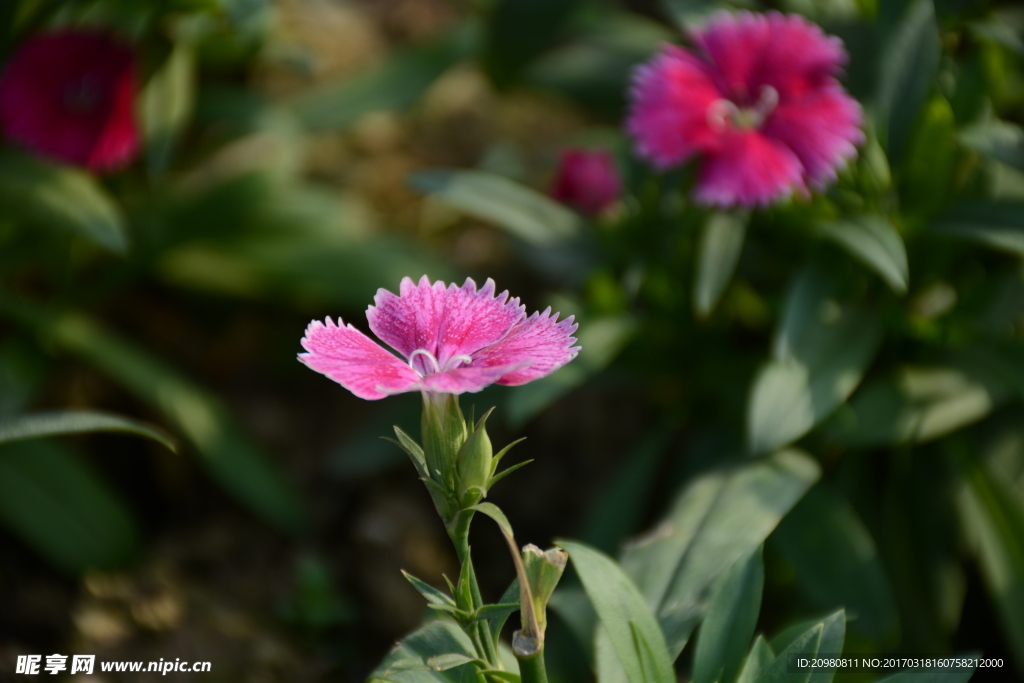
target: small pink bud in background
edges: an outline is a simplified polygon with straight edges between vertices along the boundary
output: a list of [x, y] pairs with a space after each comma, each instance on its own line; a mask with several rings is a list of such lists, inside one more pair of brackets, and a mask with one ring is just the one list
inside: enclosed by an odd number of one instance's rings
[[562, 154], [557, 172], [551, 186], [550, 193], [553, 198], [574, 208], [586, 216], [596, 217], [615, 203], [619, 198], [621, 191], [621, 181], [611, 153], [606, 149], [592, 150], [575, 148], [565, 150]]
[[0, 128], [7, 139], [47, 157], [99, 171], [108, 171], [125, 165], [137, 154], [139, 144], [134, 111], [137, 90], [135, 54], [132, 49], [112, 35], [91, 30], [72, 29], [32, 36], [18, 47], [0, 75]]

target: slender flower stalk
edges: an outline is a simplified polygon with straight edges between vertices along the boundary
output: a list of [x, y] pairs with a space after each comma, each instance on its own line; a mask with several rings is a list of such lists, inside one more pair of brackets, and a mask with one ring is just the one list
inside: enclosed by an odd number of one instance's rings
[[430, 282], [425, 276], [417, 283], [405, 277], [397, 295], [381, 288], [366, 313], [371, 330], [401, 356], [390, 353], [353, 326], [330, 320], [312, 322], [307, 328], [299, 360], [364, 399], [376, 400], [397, 392], [420, 391], [424, 399], [419, 443], [396, 426], [396, 442], [409, 456], [428, 491], [452, 541], [462, 568], [451, 598], [439, 598], [412, 576], [413, 585], [432, 598], [432, 606], [451, 613], [468, 635], [486, 669], [482, 675], [498, 681], [485, 671], [503, 671], [494, 634], [479, 611], [485, 606], [470, 554], [469, 529], [478, 510], [499, 520], [513, 553], [522, 592], [520, 605], [525, 627], [515, 635], [525, 683], [546, 681], [543, 660], [544, 609], [565, 564], [564, 556], [558, 569], [544, 568], [550, 562], [531, 550], [521, 558], [504, 515], [492, 503], [481, 503], [491, 486], [522, 464], [497, 472], [498, 465], [516, 441], [495, 453], [485, 427], [491, 410], [475, 421], [466, 419], [457, 401], [459, 394], [478, 391], [491, 384], [520, 385], [548, 375], [576, 357], [573, 317], [561, 321], [549, 310], [526, 317], [524, 306], [504, 292], [496, 296], [494, 282], [488, 279], [481, 289], [469, 278], [461, 287]]

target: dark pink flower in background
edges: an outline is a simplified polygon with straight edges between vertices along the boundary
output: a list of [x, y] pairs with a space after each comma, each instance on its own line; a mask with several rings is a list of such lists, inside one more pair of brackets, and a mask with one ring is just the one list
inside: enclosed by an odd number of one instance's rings
[[413, 391], [453, 394], [479, 391], [491, 384], [521, 385], [552, 373], [575, 357], [579, 347], [574, 347], [576, 326], [571, 316], [559, 322], [549, 309], [527, 317], [518, 299], [509, 299], [507, 291], [495, 296], [495, 283], [489, 278], [479, 290], [471, 278], [460, 287], [439, 282], [431, 283], [425, 275], [416, 284], [409, 277], [401, 280], [399, 296], [381, 288], [366, 313], [370, 329], [405, 359], [398, 358], [350, 324], [312, 321], [300, 343], [307, 352], [298, 355], [302, 363], [334, 380], [362, 399], [375, 400], [391, 394]]
[[584, 215], [594, 217], [606, 210], [617, 201], [621, 192], [621, 181], [611, 153], [607, 150], [566, 149], [562, 154], [559, 165], [551, 186], [550, 193], [553, 198], [576, 209]]
[[7, 139], [36, 152], [54, 159], [99, 171], [113, 169], [128, 163], [137, 152], [138, 142], [134, 110], [137, 90], [135, 56], [131, 48], [109, 34], [83, 30], [68, 30], [30, 37], [16, 50], [0, 76], [0, 128]]
[[745, 12], [719, 15], [691, 34], [695, 49], [666, 46], [654, 59], [636, 69], [631, 96], [631, 109], [626, 126], [640, 154], [662, 169], [678, 166], [697, 156], [700, 160], [694, 192], [698, 202], [722, 207], [761, 205], [828, 184], [845, 163], [856, 156], [856, 146], [863, 141], [861, 107], [837, 81], [847, 57], [842, 43], [802, 17], [777, 13], [757, 14]]

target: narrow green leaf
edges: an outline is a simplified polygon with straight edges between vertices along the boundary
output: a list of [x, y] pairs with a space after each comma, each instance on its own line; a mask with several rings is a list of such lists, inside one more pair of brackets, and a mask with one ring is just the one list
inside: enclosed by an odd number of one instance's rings
[[486, 620], [488, 621], [496, 619], [506, 620], [513, 613], [519, 610], [519, 605], [517, 601], [516, 603], [499, 603], [486, 605], [478, 609], [474, 620]]
[[97, 432], [121, 432], [146, 437], [158, 442], [174, 452], [178, 449], [173, 438], [162, 429], [141, 421], [104, 412], [80, 410], [68, 410], [27, 414], [0, 420], [0, 444], [18, 440]]
[[737, 561], [718, 581], [712, 593], [706, 615], [698, 633], [693, 668], [693, 683], [731, 683], [739, 672], [740, 665], [754, 632], [760, 608], [764, 577], [764, 567], [762, 557], [762, 548], [758, 547], [753, 553]]
[[753, 644], [744, 662], [736, 683], [755, 683], [775, 659], [775, 655], [770, 646], [762, 635], [758, 635]]
[[879, 79], [876, 99], [880, 130], [886, 130], [886, 150], [895, 167], [902, 159], [902, 153], [920, 109], [929, 94], [939, 65], [940, 51], [940, 38], [932, 0], [912, 0], [888, 40], [880, 64], [882, 71]]
[[507, 518], [501, 510], [494, 503], [484, 502], [473, 506], [467, 509], [479, 511], [486, 515], [496, 522], [504, 533], [509, 537], [515, 537], [512, 528]]
[[934, 232], [964, 239], [1019, 256], [1024, 256], [1024, 202], [998, 201], [959, 204], [942, 213], [930, 224], [929, 229]]
[[[630, 683], [676, 683], [670, 656], [657, 621], [636, 585], [610, 557], [581, 543], [559, 540], [557, 544], [568, 552], [588, 596], [596, 611]], [[647, 652], [639, 653], [632, 636], [635, 628], [646, 643]], [[645, 661], [649, 669], [645, 673]]]
[[489, 489], [508, 475], [525, 466], [533, 462], [535, 460], [531, 459], [516, 464], [496, 474], [488, 480], [487, 487]]
[[962, 131], [959, 136], [960, 143], [973, 150], [997, 160], [1018, 170], [1024, 171], [1024, 129], [1017, 125], [1004, 121], [994, 120], [974, 125]]
[[414, 104], [436, 79], [450, 67], [475, 51], [479, 31], [471, 23], [459, 26], [429, 43], [397, 51], [382, 64], [359, 75], [297, 97], [287, 105], [305, 126], [313, 130], [332, 129], [341, 131], [369, 112], [402, 110]]
[[[526, 437], [522, 437], [510, 443], [493, 456], [492, 461], [492, 476], [498, 476], [493, 472], [496, 472], [498, 466], [505, 456], [513, 447], [526, 440]], [[503, 474], [507, 474], [509, 470], [506, 470]]]
[[812, 602], [825, 609], [843, 606], [854, 620], [851, 626], [865, 637], [883, 646], [892, 646], [899, 630], [899, 620], [893, 594], [874, 540], [854, 511], [836, 492], [820, 485], [811, 489], [779, 525], [770, 541], [795, 569], [799, 588]]
[[105, 249], [121, 254], [127, 250], [128, 240], [120, 208], [93, 177], [79, 170], [54, 164], [10, 150], [0, 150], [0, 208], [5, 216], [19, 218], [48, 227], [55, 227], [78, 235]]
[[710, 215], [703, 226], [698, 247], [698, 257], [693, 296], [694, 309], [699, 317], [706, 317], [713, 311], [730, 280], [733, 274], [741, 252], [749, 219], [749, 213], [745, 212], [727, 213], [717, 212]]
[[987, 378], [956, 368], [930, 368], [905, 366], [891, 375], [873, 380], [864, 386], [844, 409], [837, 414], [824, 431], [833, 440], [852, 447], [867, 447], [928, 442], [982, 419], [1009, 394], [1007, 388]]
[[430, 664], [430, 660], [441, 654], [465, 657], [470, 660], [475, 657], [473, 645], [469, 638], [457, 625], [447, 620], [436, 620], [425, 625], [403, 639], [368, 677], [368, 681], [384, 681], [398, 683], [462, 683], [462, 672], [457, 668], [440, 671]]
[[577, 214], [552, 199], [504, 177], [482, 171], [437, 169], [416, 173], [409, 179], [412, 186], [419, 191], [432, 196], [475, 217], [491, 222], [529, 244], [545, 247], [573, 238], [581, 233], [582, 223]]
[[68, 573], [77, 575], [89, 569], [113, 569], [123, 566], [137, 552], [138, 536], [132, 516], [117, 497], [98, 477], [70, 452], [57, 442], [37, 440], [5, 444], [0, 449], [0, 520], [47, 560]]
[[748, 443], [751, 454], [774, 450], [800, 438], [838, 407], [852, 394], [881, 343], [883, 327], [875, 316], [850, 304], [840, 304], [833, 296], [835, 281], [821, 267], [811, 266], [798, 275], [787, 295], [782, 321], [775, 337], [774, 359], [762, 368], [752, 384], [748, 407]]
[[211, 395], [144, 350], [106, 330], [92, 319], [81, 315], [56, 311], [0, 296], [0, 309], [9, 313], [56, 347], [80, 356], [161, 412], [177, 431], [189, 440], [203, 457], [199, 459], [210, 475], [226, 489], [266, 519], [284, 529], [295, 530], [305, 525], [305, 510], [300, 496], [278, 464], [251, 442], [229, 416], [225, 407]]
[[763, 671], [758, 679], [758, 683], [830, 683], [835, 673], [835, 668], [825, 667], [792, 673], [788, 670], [790, 653], [812, 658], [819, 654], [837, 654], [842, 652], [845, 638], [845, 627], [846, 617], [842, 609], [811, 625], [805, 632], [798, 636], [786, 647], [776, 657]]
[[413, 586], [430, 604], [443, 609], [453, 611], [457, 609], [454, 599], [418, 578], [403, 570], [402, 574]]
[[400, 428], [397, 425], [393, 427], [400, 446], [410, 457], [420, 476], [423, 477], [430, 477], [423, 449], [416, 441]]
[[887, 219], [879, 215], [865, 215], [845, 220], [836, 221], [820, 226], [820, 231], [823, 236], [839, 245], [882, 277], [895, 293], [904, 294], [907, 289], [909, 275], [906, 249], [899, 234]]
[[151, 174], [159, 175], [168, 168], [174, 149], [192, 113], [195, 96], [195, 64], [192, 46], [185, 41], [179, 40], [167, 56], [163, 63], [151, 77], [140, 96], [147, 165]]
[[658, 618], [673, 659], [682, 651], [694, 627], [705, 613], [713, 585], [730, 566], [756, 549], [775, 528], [777, 524], [820, 476], [820, 469], [812, 459], [799, 451], [787, 450], [731, 468], [712, 470], [691, 481], [678, 495], [667, 517], [647, 535], [628, 547], [622, 557], [622, 564], [628, 574], [634, 579]]
[[447, 671], [456, 667], [476, 662], [486, 664], [481, 660], [464, 654], [456, 653], [438, 655], [431, 657], [427, 660], [427, 665], [431, 668], [437, 671]]
[[1024, 503], [1016, 492], [1005, 480], [995, 476], [971, 453], [956, 451], [954, 461], [961, 476], [962, 483], [958, 498], [960, 516], [976, 556], [991, 599], [1002, 624], [1004, 635], [1014, 657], [1014, 663], [1019, 675], [1024, 676]]
[[823, 624], [819, 623], [803, 633], [784, 650], [765, 668], [757, 679], [757, 683], [809, 683], [811, 671], [793, 673], [788, 673], [788, 654], [800, 654], [809, 657], [813, 657], [820, 651], [823, 628]]
[[791, 654], [813, 657], [817, 655], [838, 654], [843, 651], [843, 643], [846, 638], [846, 613], [841, 609], [830, 614], [814, 624], [783, 649], [779, 653], [758, 679], [758, 683], [791, 683], [796, 680], [805, 683], [830, 683], [836, 673], [836, 667], [826, 667], [793, 674], [787, 671]]

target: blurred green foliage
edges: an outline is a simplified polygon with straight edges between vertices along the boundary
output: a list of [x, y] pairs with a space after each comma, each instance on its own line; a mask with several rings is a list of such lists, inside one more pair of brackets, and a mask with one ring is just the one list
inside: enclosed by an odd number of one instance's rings
[[[300, 317], [357, 316], [379, 286], [393, 289], [403, 275], [460, 280], [470, 268], [450, 257], [458, 229], [440, 234], [367, 220], [354, 193], [308, 171], [322, 136], [349, 133], [374, 114], [416, 111], [451, 73], [473, 68], [501, 98], [528, 93], [569, 103], [589, 125], [563, 144], [607, 144], [617, 153], [626, 188], [617, 210], [593, 222], [548, 199], [526, 145], [502, 140], [476, 157], [476, 168], [417, 168], [407, 181], [430, 210], [465, 216], [505, 246], [497, 267], [579, 322], [581, 357], [548, 380], [479, 397], [514, 429], [591, 391], [611, 402], [641, 403], [644, 424], [630, 427], [637, 447], [622, 454], [579, 535], [598, 549], [567, 541], [582, 587], [566, 582], [551, 602], [603, 680], [669, 680], [664, 654], [701, 681], [783, 681], [786, 652], [923, 652], [947, 655], [967, 645], [1006, 654], [1024, 675], [1024, 437], [1020, 429], [1024, 376], [1024, 16], [1014, 2], [826, 0], [634, 2], [591, 0], [471, 2], [438, 34], [402, 45], [358, 74], [272, 96], [251, 85], [250, 72], [272, 46], [277, 8], [263, 0], [81, 1], [23, 0], [0, 8], [0, 48], [6, 56], [31, 33], [61, 25], [99, 25], [129, 36], [140, 52], [143, 160], [104, 179], [6, 146], [0, 152], [0, 520], [42, 556], [70, 574], [131, 563], [146, 542], [121, 491], [91, 470], [87, 440], [9, 441], [1, 435], [24, 415], [69, 407], [52, 403], [68, 366], [88, 368], [130, 398], [117, 404], [71, 407], [126, 413], [94, 424], [164, 437], [140, 421], [159, 423], [222, 489], [263, 520], [292, 535], [311, 532], [303, 492], [272, 451], [259, 445], [210, 377], [126, 312], [156, 297], [187, 319], [201, 296], [223, 316], [244, 302]], [[717, 212], [691, 204], [685, 195], [689, 171], [659, 175], [632, 158], [620, 128], [630, 68], [710, 12], [744, 8], [802, 12], [845, 40], [850, 56], [846, 85], [868, 110], [868, 140], [834, 187], [807, 199], [752, 212]], [[309, 560], [286, 618], [312, 630], [350, 621], [349, 607], [317, 561]], [[403, 461], [366, 445], [371, 426], [403, 421], [388, 404], [338, 448], [337, 472], [356, 478]], [[399, 655], [469, 652], [458, 630], [434, 621], [403, 642]], [[974, 641], [962, 620], [972, 581], [981, 581], [999, 632]], [[614, 623], [600, 586], [607, 581], [637, 586], [626, 605], [636, 624]], [[657, 517], [666, 520], [636, 543], [620, 544]], [[460, 680], [457, 665], [440, 675], [386, 680]], [[557, 680], [582, 680], [553, 666]]]

